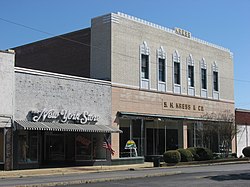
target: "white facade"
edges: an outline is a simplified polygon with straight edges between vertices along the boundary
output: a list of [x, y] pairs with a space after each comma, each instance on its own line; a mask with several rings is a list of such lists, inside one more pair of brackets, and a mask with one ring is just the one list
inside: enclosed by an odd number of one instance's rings
[[242, 151], [245, 147], [250, 146], [250, 126], [248, 125], [237, 125], [238, 132], [237, 135], [237, 155], [238, 157], [243, 156], [243, 155]]

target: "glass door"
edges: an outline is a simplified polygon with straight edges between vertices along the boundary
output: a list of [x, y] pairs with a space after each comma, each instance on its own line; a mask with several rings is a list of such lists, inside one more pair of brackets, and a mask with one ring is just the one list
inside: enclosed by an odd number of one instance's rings
[[64, 134], [62, 133], [58, 133], [60, 134], [56, 134], [46, 135], [46, 160], [51, 161], [64, 161], [65, 159], [65, 147]]

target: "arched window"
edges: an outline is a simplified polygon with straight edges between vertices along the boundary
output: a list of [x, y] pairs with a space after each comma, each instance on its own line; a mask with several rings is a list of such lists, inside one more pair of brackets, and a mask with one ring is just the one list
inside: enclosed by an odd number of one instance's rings
[[212, 78], [213, 80], [212, 79], [213, 83], [213, 98], [215, 99], [219, 99], [219, 80], [218, 71], [218, 67], [216, 62], [214, 62], [212, 66], [212, 70], [213, 74]]
[[203, 57], [200, 63], [200, 65], [201, 69], [200, 67], [201, 75], [201, 96], [203, 97], [207, 97], [207, 65], [204, 58]]
[[177, 50], [176, 49], [173, 55], [173, 79], [174, 93], [181, 93], [181, 65], [180, 56]]
[[195, 88], [194, 79], [194, 61], [192, 55], [190, 54], [187, 59], [187, 79], [188, 91], [188, 95], [192, 95], [193, 96], [195, 95], [195, 91], [194, 86]]
[[162, 45], [157, 51], [157, 72], [158, 80], [157, 78], [158, 82], [158, 91], [166, 91], [166, 53], [163, 48]]
[[140, 45], [140, 87], [142, 88], [149, 89], [150, 87], [150, 78], [149, 80], [150, 74], [150, 69], [149, 56], [150, 52], [149, 47], [148, 47], [146, 42], [144, 41], [142, 45]]

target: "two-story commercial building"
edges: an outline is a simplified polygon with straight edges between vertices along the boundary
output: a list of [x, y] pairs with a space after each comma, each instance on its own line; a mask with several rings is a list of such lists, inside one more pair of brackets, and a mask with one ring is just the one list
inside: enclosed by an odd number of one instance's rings
[[[138, 154], [142, 156], [162, 154], [165, 150], [198, 146], [210, 147], [215, 152], [219, 152], [223, 144], [218, 133], [211, 135], [206, 134], [205, 129], [210, 126], [220, 126], [216, 121], [232, 122], [220, 117], [225, 113], [234, 114], [234, 104], [233, 59], [232, 54], [229, 50], [193, 37], [191, 33], [179, 28], [171, 29], [131, 16], [121, 13], [116, 13], [103, 16], [92, 19], [91, 30], [91, 47], [91, 55], [90, 74], [93, 78], [110, 80], [112, 84], [112, 120], [114, 125], [118, 124], [123, 133], [112, 135], [112, 145], [121, 153], [115, 157], [121, 157], [127, 155], [125, 145], [128, 140], [134, 140], [137, 146]], [[235, 140], [230, 147], [235, 151]]]

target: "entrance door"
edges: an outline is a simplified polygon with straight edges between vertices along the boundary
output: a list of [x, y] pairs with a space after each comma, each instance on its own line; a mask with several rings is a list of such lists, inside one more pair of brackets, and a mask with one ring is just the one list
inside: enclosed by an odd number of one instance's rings
[[164, 153], [165, 149], [165, 129], [160, 129], [148, 128], [146, 129], [147, 141], [147, 155], [160, 155]]
[[65, 149], [64, 134], [62, 133], [58, 134], [56, 134], [46, 135], [46, 150], [46, 157], [45, 157], [47, 161], [64, 161], [65, 159]]
[[178, 149], [178, 130], [176, 129], [164, 129], [150, 128], [146, 128], [147, 142], [147, 155], [161, 155], [167, 150], [173, 150]]

